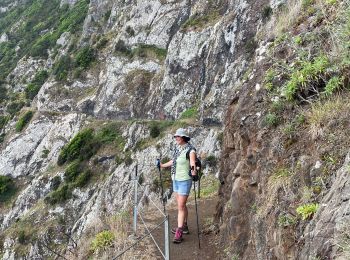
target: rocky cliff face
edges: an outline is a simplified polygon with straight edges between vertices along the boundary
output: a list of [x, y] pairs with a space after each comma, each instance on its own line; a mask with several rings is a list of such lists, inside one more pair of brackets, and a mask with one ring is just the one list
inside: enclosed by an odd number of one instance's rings
[[[96, 0], [61, 1], [42, 6], [42, 1], [4, 1], [0, 7], [7, 20], [1, 20], [1, 50], [4, 57], [12, 57], [16, 64], [5, 58], [1, 59], [2, 79], [0, 101], [1, 125], [0, 175], [12, 177], [17, 190], [0, 207], [1, 232], [0, 245], [3, 259], [44, 259], [60, 255], [84, 258], [88, 239], [104, 228], [95, 223], [108, 223], [107, 219], [128, 209], [130, 205], [131, 180], [136, 164], [146, 184], [154, 184], [155, 172], [153, 164], [156, 158], [171, 157], [173, 131], [178, 127], [187, 126], [204, 161], [211, 156], [218, 158], [222, 149], [220, 174], [216, 171], [221, 183], [217, 218], [222, 244], [227, 258], [252, 259], [310, 259], [315, 256], [324, 259], [347, 254], [346, 250], [341, 251], [336, 245], [348, 243], [345, 236], [348, 217], [346, 145], [349, 140], [342, 134], [348, 121], [346, 116], [324, 128], [321, 121], [322, 135], [300, 118], [296, 119], [300, 108], [308, 121], [312, 116], [312, 95], [304, 92], [321, 93], [332, 77], [344, 72], [341, 85], [347, 85], [347, 68], [321, 67], [312, 75], [306, 75], [307, 83], [296, 82], [305, 88], [295, 94], [298, 106], [286, 99], [287, 95], [276, 86], [286, 83], [296, 70], [302, 74], [301, 61], [310, 60], [312, 66], [317, 53], [313, 44], [326, 45], [316, 37], [330, 21], [341, 24], [334, 1], [323, 3], [316, 1], [238, 1], [221, 0], [200, 1], [122, 1]], [[297, 207], [312, 202], [319, 207], [315, 214], [311, 213], [302, 221], [295, 211]], [[35, 11], [50, 13], [46, 20], [35, 20]], [[85, 147], [81, 155], [75, 155], [74, 145]], [[216, 169], [208, 164], [203, 171], [212, 175]], [[12, 21], [11, 12], [21, 14], [20, 19]], [[281, 18], [295, 16], [281, 25]], [[24, 119], [28, 111], [34, 114], [29, 120]], [[324, 8], [332, 15], [325, 20]], [[32, 31], [36, 35], [26, 35], [23, 31]], [[347, 3], [340, 1], [344, 11]], [[331, 45], [326, 51], [336, 51]], [[341, 105], [338, 111], [347, 111]], [[326, 30], [325, 39], [331, 38]], [[313, 89], [305, 87], [312, 83]]]
[[[227, 11], [228, 3], [214, 3], [179, 1], [148, 1], [61, 1], [53, 8], [60, 8], [68, 13], [67, 18], [78, 6], [80, 11], [87, 10], [80, 31], [67, 30], [62, 33], [55, 35], [60, 26], [49, 28], [53, 33], [48, 36], [57, 39], [52, 48], [43, 49], [40, 57], [30, 53], [22, 56], [6, 78], [5, 89], [8, 97], [27, 98], [34, 100], [20, 112], [10, 113], [9, 106], [18, 101], [2, 101], [5, 123], [2, 129], [4, 139], [1, 145], [0, 166], [1, 175], [10, 177], [16, 187], [16, 193], [0, 207], [2, 259], [43, 259], [60, 254], [70, 257], [72, 250], [83, 247], [86, 239], [98, 223], [105, 223], [106, 216], [112, 216], [129, 209], [131, 201], [131, 180], [136, 164], [145, 183], [152, 184], [155, 178], [155, 158], [170, 158], [173, 149], [172, 134], [177, 127], [187, 127], [193, 137], [193, 144], [198, 147], [203, 159], [209, 156], [219, 157], [220, 149], [220, 127], [225, 107], [222, 101], [218, 102], [218, 98], [225, 96], [229, 88], [219, 76], [225, 72], [224, 67], [232, 61], [232, 54], [226, 49], [220, 50], [226, 43], [222, 26], [227, 27], [232, 21], [223, 21], [219, 15]], [[112, 125], [117, 125], [118, 139], [107, 145], [99, 145], [98, 152], [83, 162], [85, 168], [93, 171], [88, 183], [80, 187], [68, 182], [67, 171], [73, 164], [66, 163], [57, 165], [63, 148], [75, 138], [84, 129], [106, 129]], [[79, 50], [87, 46], [93, 50], [94, 61], [88, 66], [78, 66], [70, 60], [77, 58]], [[191, 17], [209, 17], [211, 11], [216, 15], [196, 28], [182, 26]], [[43, 71], [48, 71], [37, 92], [31, 98], [28, 94], [30, 84], [37, 84], [38, 74]], [[27, 111], [33, 111], [34, 115], [23, 129], [18, 130], [17, 123]], [[18, 6], [30, 6], [41, 1], [30, 1], [16, 5], [6, 5], [9, 10]], [[224, 61], [215, 66], [209, 58], [219, 56]], [[213, 168], [208, 165], [203, 171], [207, 174], [213, 174]], [[154, 139], [153, 129], [162, 133]], [[57, 203], [55, 192], [59, 192], [59, 200], [65, 200]], [[212, 70], [214, 74], [206, 74], [207, 67]], [[77, 251], [75, 257], [85, 254]], [[40, 38], [33, 45], [42, 43]], [[45, 30], [39, 34], [47, 35]], [[187, 110], [187, 115], [180, 117]], [[209, 126], [204, 127], [202, 121]], [[27, 227], [32, 222], [32, 228]]]
[[[347, 185], [349, 179], [348, 172], [348, 138], [343, 132], [349, 123], [347, 119], [347, 102], [348, 94], [343, 92], [344, 97], [329, 98], [327, 91], [329, 81], [333, 74], [328, 68], [334, 62], [338, 64], [344, 55], [341, 51], [337, 52], [334, 45], [325, 45], [316, 50], [314, 46], [320, 46], [325, 43], [320, 34], [327, 38], [336, 30], [343, 30], [339, 22], [349, 18], [338, 10], [340, 16], [334, 15], [335, 7], [322, 3], [297, 2], [288, 3], [288, 8], [272, 18], [258, 34], [262, 39], [256, 51], [255, 59], [240, 89], [229, 105], [226, 116], [220, 178], [222, 183], [219, 193], [222, 199], [217, 208], [217, 220], [221, 223], [220, 230], [222, 242], [227, 248], [227, 255], [236, 259], [347, 259], [349, 255], [348, 229], [344, 227], [349, 225]], [[325, 56], [325, 67], [320, 70], [319, 74], [311, 72], [317, 66], [315, 62], [326, 51], [336, 56]], [[323, 8], [333, 15], [325, 20], [333, 25], [326, 28], [318, 10]], [[338, 72], [342, 79], [338, 86], [348, 86], [348, 75]], [[285, 21], [283, 15], [296, 15], [296, 20]], [[340, 7], [348, 11], [348, 3], [341, 2]], [[283, 28], [283, 34], [277, 33], [283, 25], [289, 27]], [[307, 60], [313, 60], [312, 65], [307, 66]], [[276, 32], [280, 37], [273, 36]], [[269, 27], [273, 22], [275, 27]]]

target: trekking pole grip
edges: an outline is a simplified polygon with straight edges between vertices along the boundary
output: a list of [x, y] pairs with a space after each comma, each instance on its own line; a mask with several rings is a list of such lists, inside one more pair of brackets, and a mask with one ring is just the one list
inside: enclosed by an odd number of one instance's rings
[[160, 159], [158, 159], [160, 158], [156, 159], [156, 165], [159, 171], [160, 171], [161, 167], [160, 168], [161, 162], [160, 164]]

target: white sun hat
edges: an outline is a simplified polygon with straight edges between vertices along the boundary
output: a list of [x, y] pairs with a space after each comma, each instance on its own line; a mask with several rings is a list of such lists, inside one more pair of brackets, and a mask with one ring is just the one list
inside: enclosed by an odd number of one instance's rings
[[177, 136], [183, 137], [190, 138], [189, 135], [188, 135], [186, 130], [182, 128], [179, 128], [174, 135], [174, 137]]

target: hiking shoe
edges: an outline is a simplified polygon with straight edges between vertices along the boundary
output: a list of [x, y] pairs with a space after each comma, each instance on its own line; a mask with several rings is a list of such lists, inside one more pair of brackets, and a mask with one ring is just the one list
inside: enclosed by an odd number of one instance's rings
[[181, 228], [177, 228], [175, 234], [175, 236], [173, 240], [174, 243], [181, 243], [183, 239], [182, 236], [183, 232]]
[[[182, 233], [185, 234], [189, 234], [189, 230], [187, 224], [185, 224], [182, 228]], [[176, 229], [178, 228], [172, 228], [171, 230], [172, 234], [175, 234], [176, 233]]]

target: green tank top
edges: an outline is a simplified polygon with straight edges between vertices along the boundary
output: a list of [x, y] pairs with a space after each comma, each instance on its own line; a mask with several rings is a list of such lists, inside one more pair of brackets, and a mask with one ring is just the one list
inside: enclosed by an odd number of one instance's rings
[[187, 150], [185, 150], [181, 152], [176, 161], [176, 165], [175, 180], [179, 181], [183, 181], [191, 179], [192, 178], [188, 175], [190, 168], [189, 160], [186, 159], [186, 154]]

